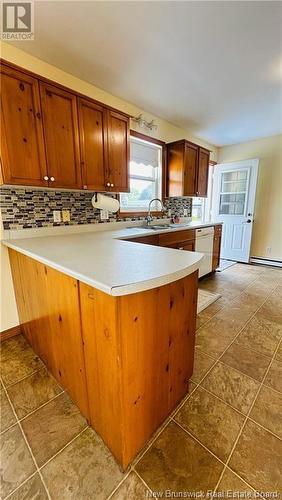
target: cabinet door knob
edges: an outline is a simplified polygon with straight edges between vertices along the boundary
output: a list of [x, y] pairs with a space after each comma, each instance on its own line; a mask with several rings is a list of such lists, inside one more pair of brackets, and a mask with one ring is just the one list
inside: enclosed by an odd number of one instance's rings
[[110, 186], [113, 187], [114, 187], [114, 184], [112, 182]]
[[46, 181], [50, 180], [48, 179], [50, 178], [46, 175], [42, 178]]
[[110, 187], [111, 184], [108, 182], [107, 181], [106, 186]]
[[55, 180], [56, 179], [52, 176], [51, 175], [50, 179], [53, 183]]

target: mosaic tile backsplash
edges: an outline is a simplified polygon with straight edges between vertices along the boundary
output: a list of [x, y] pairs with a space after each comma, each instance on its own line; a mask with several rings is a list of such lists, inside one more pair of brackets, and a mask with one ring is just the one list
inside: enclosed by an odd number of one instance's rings
[[[0, 191], [0, 205], [4, 229], [8, 230], [43, 227], [98, 223], [105, 222], [100, 220], [100, 211], [93, 208], [91, 202], [93, 192], [40, 190], [38, 189], [3, 187]], [[188, 210], [186, 215], [190, 218], [192, 210], [192, 202], [191, 198], [168, 198], [165, 202], [165, 206], [170, 209], [172, 215], [178, 214], [184, 216], [184, 209]], [[69, 209], [70, 213], [70, 222], [53, 223], [53, 210]], [[145, 217], [121, 219], [118, 214], [110, 214], [108, 222], [143, 219]]]

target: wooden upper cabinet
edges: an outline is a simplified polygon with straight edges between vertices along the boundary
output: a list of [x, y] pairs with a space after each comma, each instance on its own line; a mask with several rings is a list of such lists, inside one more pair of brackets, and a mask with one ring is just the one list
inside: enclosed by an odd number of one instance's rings
[[185, 148], [184, 157], [184, 196], [193, 196], [197, 190], [197, 179], [198, 157], [198, 146], [188, 142], [186, 142], [184, 148]]
[[82, 184], [84, 189], [100, 190], [104, 191], [106, 187], [106, 180], [108, 160], [107, 135], [107, 111], [103, 106], [84, 99], [78, 98], [79, 123], [80, 141], [81, 156]]
[[195, 144], [185, 140], [182, 140], [167, 144], [167, 157], [168, 179], [168, 196], [193, 196], [206, 197], [207, 195], [208, 172], [209, 166], [209, 151]]
[[46, 153], [47, 159], [48, 173], [51, 187], [72, 188], [81, 188], [81, 172], [80, 168], [79, 135], [76, 99], [75, 95], [55, 86], [43, 83], [40, 83], [40, 90]]
[[109, 154], [108, 159], [108, 167], [106, 189], [115, 192], [125, 192], [129, 191], [128, 173], [129, 155], [129, 117], [115, 111], [108, 110], [108, 150]]
[[1, 146], [2, 182], [6, 184], [14, 184], [35, 186], [42, 186], [49, 184], [43, 179], [47, 174], [40, 104], [38, 81], [34, 78], [20, 71], [1, 65]]
[[1, 160], [0, 183], [75, 189], [89, 189], [99, 191], [125, 192], [129, 190], [128, 168], [129, 160], [129, 116], [59, 85], [27, 71], [19, 69], [5, 62], [1, 66]]
[[210, 157], [210, 153], [209, 151], [205, 149], [200, 147], [199, 150], [199, 165], [198, 169], [197, 186], [197, 193], [198, 197], [207, 196], [208, 183], [209, 161]]

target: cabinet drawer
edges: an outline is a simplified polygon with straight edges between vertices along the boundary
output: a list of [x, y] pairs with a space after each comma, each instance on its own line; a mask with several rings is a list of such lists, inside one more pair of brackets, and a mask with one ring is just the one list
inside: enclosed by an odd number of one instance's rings
[[159, 242], [159, 238], [158, 235], [147, 235], [149, 236], [131, 238], [126, 240], [127, 241], [141, 243], [150, 245], [154, 245], [158, 246]]
[[193, 229], [188, 229], [190, 230], [185, 230], [177, 232], [168, 233], [159, 235], [159, 242], [160, 246], [167, 246], [173, 243], [179, 243], [187, 241], [192, 240], [195, 238], [195, 230]]

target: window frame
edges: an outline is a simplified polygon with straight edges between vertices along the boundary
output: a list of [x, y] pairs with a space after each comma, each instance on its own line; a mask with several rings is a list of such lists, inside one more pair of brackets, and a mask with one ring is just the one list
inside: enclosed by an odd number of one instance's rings
[[[156, 145], [161, 146], [162, 150], [162, 166], [161, 164], [162, 172], [162, 187], [161, 200], [164, 202], [166, 195], [167, 178], [166, 159], [166, 144], [165, 142], [146, 135], [131, 129], [130, 132], [130, 137], [135, 137], [144, 141], [146, 141]], [[146, 217], [147, 211], [124, 211], [120, 208], [118, 212], [118, 217], [121, 218], [142, 217]], [[153, 211], [150, 213], [154, 216], [158, 216], [162, 215], [162, 210], [158, 211]], [[118, 196], [120, 202], [120, 193]]]

